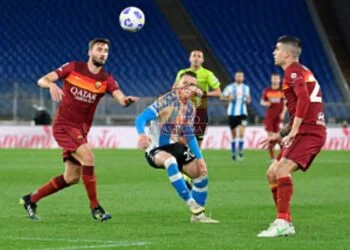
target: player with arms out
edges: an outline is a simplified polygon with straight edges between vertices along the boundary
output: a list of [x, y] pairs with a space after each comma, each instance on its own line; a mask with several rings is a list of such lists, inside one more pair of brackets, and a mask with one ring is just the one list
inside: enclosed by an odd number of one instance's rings
[[[96, 178], [94, 173], [95, 163], [93, 152], [87, 141], [87, 136], [90, 129], [95, 111], [98, 103], [105, 93], [109, 93], [117, 101], [123, 106], [127, 106], [133, 102], [138, 101], [137, 97], [129, 96], [125, 96], [112, 76], [102, 68], [108, 58], [110, 43], [108, 39], [100, 38], [89, 41], [89, 48], [88, 52], [89, 58], [88, 62], [70, 62], [63, 65], [59, 68], [49, 73], [38, 80], [38, 85], [43, 88], [49, 88], [52, 100], [60, 102], [57, 114], [53, 124], [53, 135], [59, 146], [63, 147], [63, 159], [65, 166], [64, 173], [55, 177], [37, 190], [21, 198], [21, 202], [30, 218], [35, 220], [39, 219], [37, 212], [37, 202], [43, 198], [72, 185], [78, 183], [81, 177], [84, 184], [90, 203], [91, 212], [94, 219], [102, 221], [110, 219], [111, 215], [104, 210], [97, 199]], [[59, 79], [64, 81], [62, 89], [55, 84]]]
[[[232, 140], [231, 142], [232, 160], [243, 160], [244, 139], [245, 129], [247, 125], [247, 119], [248, 113], [247, 106], [251, 101], [250, 90], [249, 86], [244, 83], [244, 75], [243, 71], [237, 71], [235, 74], [235, 82], [230, 84], [226, 86], [220, 99], [229, 102], [227, 110], [228, 121], [231, 131]], [[238, 155], [236, 152], [237, 142], [238, 140]], [[236, 138], [238, 134], [238, 139]]]
[[[283, 92], [280, 86], [281, 78], [279, 74], [273, 73], [271, 76], [271, 86], [265, 89], [264, 90], [260, 102], [261, 105], [267, 108], [265, 115], [264, 124], [265, 129], [267, 132], [268, 136], [270, 136], [274, 133], [278, 133], [284, 121], [286, 110], [287, 110], [285, 105]], [[274, 151], [274, 145], [269, 145], [268, 148], [271, 160], [275, 160]]]
[[319, 85], [312, 72], [298, 61], [302, 50], [300, 38], [292, 36], [283, 36], [278, 39], [273, 55], [274, 55], [275, 64], [283, 68], [284, 72], [284, 77], [282, 87], [285, 97], [287, 101], [286, 105], [291, 118], [290, 125], [283, 129], [277, 134], [273, 134], [261, 143], [263, 147], [277, 143], [281, 143], [282, 147], [276, 161], [271, 164], [267, 172], [267, 179], [271, 189], [277, 210], [277, 217], [275, 221], [270, 224], [269, 228], [259, 233], [257, 237], [271, 237], [284, 236], [295, 234], [295, 230], [291, 223], [291, 214], [290, 207], [293, 191], [292, 173], [299, 169], [306, 172], [312, 162], [319, 153], [326, 140], [326, 130], [322, 99], [322, 93]]
[[[193, 121], [195, 114], [195, 107], [191, 99], [194, 96], [202, 93], [196, 84], [196, 73], [189, 71], [181, 74], [176, 88], [158, 98], [155, 102], [142, 112], [135, 120], [137, 131], [139, 135], [138, 144], [140, 148], [145, 149], [145, 156], [150, 166], [166, 170], [169, 179], [172, 185], [180, 197], [184, 200], [192, 214], [191, 218], [191, 222], [207, 223], [218, 223], [218, 221], [211, 219], [205, 215], [204, 210], [207, 197], [207, 189], [208, 183], [207, 168], [193, 130]], [[185, 173], [193, 179], [193, 186], [192, 191], [189, 190], [181, 173], [181, 171]], [[181, 135], [185, 138], [187, 146], [178, 142]], [[146, 122], [150, 122], [149, 134], [145, 133]]]
[[[220, 83], [216, 77], [213, 72], [207, 69], [202, 66], [204, 62], [204, 53], [200, 50], [193, 50], [190, 55], [189, 62], [190, 60], [190, 68], [183, 69], [179, 71], [176, 78], [176, 83], [180, 78], [180, 77], [184, 72], [191, 71], [196, 73], [197, 77], [197, 84], [200, 89], [203, 93], [200, 100], [200, 105], [198, 106], [194, 123], [194, 130], [200, 147], [201, 146], [205, 133], [207, 126], [208, 120], [207, 101], [207, 97], [220, 97], [221, 95]], [[175, 82], [174, 87], [177, 87]], [[212, 89], [212, 91], [209, 90]]]

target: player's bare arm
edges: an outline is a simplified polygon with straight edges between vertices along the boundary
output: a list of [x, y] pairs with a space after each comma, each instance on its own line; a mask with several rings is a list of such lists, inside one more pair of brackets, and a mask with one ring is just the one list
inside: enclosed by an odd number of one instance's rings
[[221, 97], [222, 93], [220, 88], [216, 88], [218, 89], [215, 89], [206, 93], [206, 96], [211, 97]]
[[287, 112], [287, 107], [285, 102], [283, 105], [283, 108], [279, 118], [280, 118], [281, 121], [284, 121], [286, 112]]
[[42, 88], [49, 88], [52, 100], [58, 102], [62, 100], [63, 95], [64, 95], [62, 90], [56, 85], [55, 80], [56, 82], [59, 78], [59, 77], [55, 71], [53, 71], [40, 78], [37, 83]]
[[235, 99], [235, 96], [234, 95], [224, 96], [226, 95], [221, 95], [220, 98], [220, 100], [224, 101], [228, 101], [229, 102]]
[[268, 101], [266, 101], [263, 99], [260, 100], [260, 105], [266, 107], [270, 107], [271, 105], [272, 104]]
[[252, 103], [251, 102], [251, 98], [249, 94], [247, 97], [246, 95], [246, 99], [245, 102], [248, 104]]
[[125, 96], [123, 92], [122, 91], [118, 89], [119, 90], [116, 90], [112, 93], [113, 99], [117, 101], [122, 106], [126, 107], [139, 100], [139, 98], [134, 96]]

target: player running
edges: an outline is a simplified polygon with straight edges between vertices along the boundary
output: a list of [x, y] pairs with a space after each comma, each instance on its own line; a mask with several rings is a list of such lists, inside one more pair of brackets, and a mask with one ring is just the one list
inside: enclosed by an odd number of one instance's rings
[[[96, 180], [94, 172], [95, 164], [94, 156], [92, 150], [87, 141], [87, 136], [90, 129], [95, 111], [98, 103], [105, 93], [109, 93], [117, 101], [123, 106], [127, 106], [133, 102], [138, 101], [137, 97], [129, 96], [125, 96], [112, 76], [102, 68], [108, 58], [110, 43], [108, 39], [100, 38], [89, 41], [88, 62], [70, 62], [51, 72], [39, 79], [38, 85], [43, 88], [49, 88], [52, 100], [60, 102], [57, 114], [53, 124], [53, 135], [58, 144], [63, 148], [63, 159], [65, 166], [64, 173], [55, 177], [50, 181], [32, 193], [24, 196], [21, 201], [26, 211], [31, 219], [35, 220], [39, 219], [37, 212], [37, 202], [43, 198], [56, 192], [79, 182], [80, 178], [82, 179], [90, 202], [91, 211], [93, 218], [102, 221], [110, 219], [111, 215], [104, 210], [97, 199]], [[64, 80], [62, 89], [57, 86], [55, 82], [59, 80]]]
[[[229, 125], [231, 130], [232, 139], [231, 143], [232, 159], [235, 160], [243, 160], [244, 138], [245, 129], [247, 125], [247, 114], [248, 116], [247, 108], [247, 104], [251, 103], [250, 89], [248, 85], [244, 84], [244, 73], [241, 71], [237, 71], [235, 74], [235, 82], [230, 84], [226, 86], [220, 99], [229, 102], [227, 112]], [[236, 154], [236, 146], [238, 140], [238, 151]], [[236, 138], [238, 134], [238, 139]]]
[[276, 161], [271, 164], [267, 172], [267, 178], [271, 188], [273, 196], [277, 209], [277, 218], [268, 228], [257, 235], [259, 237], [269, 237], [284, 236], [295, 234], [295, 230], [291, 223], [291, 217], [290, 204], [293, 192], [293, 186], [291, 174], [298, 169], [306, 171], [320, 151], [326, 140], [326, 134], [325, 119], [323, 111], [322, 94], [320, 87], [312, 72], [298, 61], [301, 53], [301, 42], [298, 37], [288, 36], [283, 36], [278, 39], [273, 55], [274, 55], [275, 64], [283, 68], [284, 72], [284, 76], [282, 88], [287, 102], [287, 108], [291, 118], [290, 126], [281, 130], [279, 134], [273, 134], [261, 143], [263, 147], [280, 142], [283, 146]]
[[[139, 147], [146, 150], [145, 156], [150, 166], [157, 168], [165, 168], [169, 179], [172, 185], [178, 194], [186, 203], [192, 213], [191, 222], [208, 223], [217, 223], [219, 222], [206, 216], [204, 212], [207, 195], [208, 178], [207, 175], [207, 168], [193, 130], [193, 121], [195, 113], [195, 107], [190, 98], [199, 93], [196, 83], [196, 73], [189, 71], [185, 71], [179, 76], [178, 87], [163, 95], [159, 98], [139, 115], [135, 120], [137, 131], [139, 135], [138, 143]], [[181, 170], [193, 179], [193, 187], [191, 192], [188, 188], [181, 173]], [[188, 147], [181, 143], [177, 142], [181, 134], [184, 136]], [[146, 123], [150, 121], [150, 126], [148, 135], [146, 135], [145, 130]]]
[[[284, 101], [284, 95], [282, 90], [280, 86], [281, 78], [279, 74], [273, 73], [271, 76], [271, 86], [265, 89], [263, 92], [260, 103], [263, 106], [267, 108], [265, 115], [264, 124], [265, 129], [268, 135], [269, 136], [275, 133], [279, 132], [280, 128], [284, 121], [286, 111], [286, 107]], [[275, 160], [274, 151], [274, 145], [269, 145], [268, 149], [270, 156], [271, 160]]]
[[[204, 137], [207, 126], [208, 120], [207, 101], [207, 97], [220, 97], [221, 95], [220, 83], [216, 77], [211, 71], [207, 69], [202, 66], [204, 62], [204, 56], [202, 50], [193, 50], [190, 55], [189, 62], [190, 60], [190, 68], [182, 69], [177, 73], [176, 82], [179, 80], [182, 73], [189, 71], [195, 72], [197, 75], [197, 82], [198, 86], [203, 93], [203, 95], [200, 101], [200, 105], [197, 107], [196, 116], [194, 123], [194, 129], [200, 148]], [[213, 91], [209, 91], [210, 88]]]

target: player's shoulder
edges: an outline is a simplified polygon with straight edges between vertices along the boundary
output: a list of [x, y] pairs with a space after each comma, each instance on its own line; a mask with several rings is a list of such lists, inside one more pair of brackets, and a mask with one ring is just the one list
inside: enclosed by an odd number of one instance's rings
[[209, 75], [213, 75], [214, 74], [213, 71], [210, 70], [210, 69], [203, 67], [200, 68], [200, 69], [202, 72], [203, 73], [209, 76]]
[[300, 78], [304, 78], [305, 74], [308, 74], [306, 73], [311, 71], [305, 66], [299, 63], [294, 63], [287, 68], [286, 69], [284, 73], [284, 78], [288, 81], [295, 81]]

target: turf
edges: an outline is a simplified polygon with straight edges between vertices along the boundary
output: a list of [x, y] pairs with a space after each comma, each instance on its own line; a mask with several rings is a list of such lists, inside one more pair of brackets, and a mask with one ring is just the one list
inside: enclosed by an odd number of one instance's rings
[[165, 172], [148, 167], [141, 151], [131, 150], [95, 150], [97, 166], [98, 188], [101, 203], [113, 216], [112, 220], [102, 223], [92, 219], [83, 185], [79, 184], [45, 199], [39, 203], [39, 214], [42, 220], [37, 222], [27, 219], [25, 212], [17, 203], [19, 197], [33, 190], [63, 170], [59, 150], [0, 150], [0, 186], [2, 195], [0, 205], [0, 249], [7, 249], [144, 249], [307, 249], [346, 249], [350, 247], [349, 226], [350, 202], [350, 167], [349, 152], [322, 152], [306, 175], [298, 171], [294, 176], [295, 188], [292, 209], [294, 222], [297, 232], [297, 236], [271, 239], [257, 239], [256, 234], [267, 226], [274, 218], [275, 212], [271, 196], [263, 174], [268, 166], [267, 153], [260, 151], [246, 151], [244, 163], [233, 163], [230, 159], [230, 153], [226, 151], [206, 151], [205, 154], [209, 168], [210, 186], [207, 212], [214, 218], [220, 220], [219, 225], [202, 225], [189, 223], [189, 214], [182, 200], [178, 198], [168, 182]]

